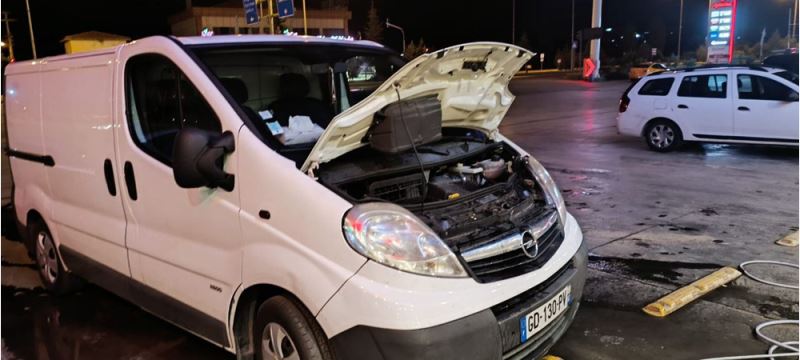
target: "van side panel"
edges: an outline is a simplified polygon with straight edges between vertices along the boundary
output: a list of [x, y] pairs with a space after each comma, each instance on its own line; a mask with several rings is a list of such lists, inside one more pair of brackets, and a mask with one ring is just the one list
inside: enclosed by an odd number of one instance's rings
[[[42, 156], [47, 155], [42, 141], [41, 106], [41, 84], [38, 66], [27, 62], [22, 62], [8, 65], [5, 78], [6, 86], [6, 116], [9, 150]], [[46, 218], [50, 213], [48, 201], [49, 188], [46, 171], [46, 165], [19, 157], [11, 156], [10, 163], [14, 180], [14, 200], [17, 218], [27, 226], [27, 214], [32, 208], [38, 211]]]
[[[56, 239], [59, 243], [125, 275], [130, 275], [125, 244], [125, 230], [126, 222], [119, 193], [119, 184], [115, 178], [120, 169], [115, 162], [112, 110], [112, 86], [115, 56], [112, 52], [98, 55], [46, 62], [42, 68], [42, 118], [45, 150], [54, 157], [55, 166], [47, 168], [53, 205], [52, 222], [58, 233]], [[115, 176], [107, 178], [105, 170], [107, 159]], [[112, 195], [107, 179], [111, 180], [116, 194]]]

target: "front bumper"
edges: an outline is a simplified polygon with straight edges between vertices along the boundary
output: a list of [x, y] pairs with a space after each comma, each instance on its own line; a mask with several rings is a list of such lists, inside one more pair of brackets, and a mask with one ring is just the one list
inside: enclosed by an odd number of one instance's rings
[[[586, 244], [582, 244], [571, 260], [549, 279], [535, 287], [490, 308], [444, 324], [416, 330], [397, 330], [366, 326], [357, 326], [338, 334], [329, 341], [338, 359], [435, 359], [439, 360], [454, 359], [537, 359], [543, 356], [566, 330], [576, 315], [586, 278], [587, 253]], [[520, 318], [544, 303], [568, 284], [572, 287], [573, 301], [561, 316], [525, 342], [521, 344], [520, 331]]]

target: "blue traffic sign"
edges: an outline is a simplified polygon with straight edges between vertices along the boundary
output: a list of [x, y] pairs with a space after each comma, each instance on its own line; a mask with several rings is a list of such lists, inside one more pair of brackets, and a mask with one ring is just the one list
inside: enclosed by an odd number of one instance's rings
[[290, 17], [295, 15], [295, 10], [293, 0], [277, 0], [277, 4], [278, 16], [280, 18]]
[[256, 0], [243, 0], [243, 4], [245, 15], [245, 19], [247, 24], [255, 24], [259, 22], [258, 7], [257, 9]]

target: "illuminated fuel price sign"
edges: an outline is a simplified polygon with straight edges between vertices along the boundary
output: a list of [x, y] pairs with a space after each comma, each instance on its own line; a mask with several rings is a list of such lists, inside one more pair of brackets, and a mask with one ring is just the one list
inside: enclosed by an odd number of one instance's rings
[[709, 0], [709, 7], [708, 46], [708, 52], [707, 63], [731, 63], [733, 56], [737, 0]]

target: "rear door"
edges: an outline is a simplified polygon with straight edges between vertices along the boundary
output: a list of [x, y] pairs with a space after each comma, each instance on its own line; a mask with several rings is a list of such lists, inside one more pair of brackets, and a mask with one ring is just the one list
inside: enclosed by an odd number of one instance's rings
[[672, 105], [675, 116], [683, 132], [685, 137], [692, 136], [702, 139], [716, 139], [733, 136], [732, 98], [730, 94], [729, 83], [730, 75], [728, 71], [722, 71], [697, 74], [688, 73], [681, 80], [675, 101]]
[[765, 73], [744, 72], [737, 75], [737, 89], [735, 103], [735, 135], [737, 139], [756, 141], [771, 141], [796, 143], [798, 138], [798, 93], [793, 84], [776, 79], [770, 78]]
[[[120, 123], [116, 125], [118, 160], [123, 170], [123, 198], [128, 219], [127, 238], [132, 276], [139, 289], [137, 301], [146, 308], [212, 341], [225, 346], [229, 345], [226, 327], [231, 297], [241, 282], [242, 237], [238, 218], [239, 208], [239, 184], [231, 192], [218, 188], [181, 188], [175, 182], [172, 169], [172, 150], [176, 134], [181, 128], [192, 127], [220, 133], [227, 131], [236, 134], [243, 123], [207, 76], [179, 46], [167, 38], [149, 38], [128, 45], [121, 50], [119, 78]], [[225, 172], [236, 175], [238, 151], [225, 158]]]

